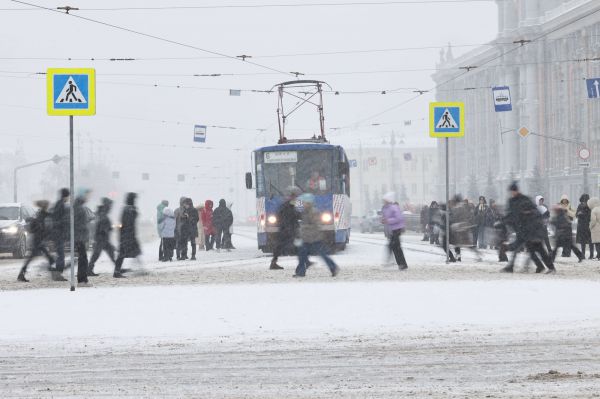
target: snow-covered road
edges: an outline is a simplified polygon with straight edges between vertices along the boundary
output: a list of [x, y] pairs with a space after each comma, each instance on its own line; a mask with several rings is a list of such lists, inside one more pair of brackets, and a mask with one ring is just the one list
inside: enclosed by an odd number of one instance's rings
[[20, 262], [9, 259], [0, 259], [0, 397], [249, 397], [253, 398], [342, 397], [593, 397], [600, 387], [600, 266], [595, 260], [576, 265], [575, 259], [560, 259], [556, 276], [528, 273], [502, 274], [491, 250], [479, 264], [467, 254], [462, 264], [446, 265], [441, 251], [409, 236], [404, 241], [410, 270], [403, 272], [383, 263], [383, 238], [373, 235], [355, 234], [347, 252], [335, 255], [343, 273], [332, 279], [324, 266], [317, 263], [302, 281], [291, 278], [296, 259], [283, 258], [284, 271], [268, 271], [269, 258], [257, 251], [251, 230], [241, 228], [234, 238], [237, 250], [230, 253], [200, 253], [197, 262], [151, 263], [156, 244], [145, 245], [147, 275], [118, 280], [111, 278], [111, 266], [104, 258], [96, 267], [102, 275], [93, 279], [94, 287], [68, 292], [68, 284], [51, 282], [43, 269], [30, 272], [31, 284], [14, 282]]

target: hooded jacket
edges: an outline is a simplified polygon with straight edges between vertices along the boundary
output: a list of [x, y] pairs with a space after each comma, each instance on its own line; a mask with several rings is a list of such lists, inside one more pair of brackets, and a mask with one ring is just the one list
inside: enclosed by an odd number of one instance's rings
[[52, 211], [52, 228], [54, 236], [54, 240], [66, 240], [69, 236], [69, 217], [70, 219], [69, 210], [64, 201], [65, 198], [69, 197], [70, 194], [68, 189], [61, 189], [60, 192], [59, 198], [55, 204]]
[[[563, 194], [560, 199], [559, 206], [565, 209], [568, 218], [569, 218], [572, 222], [575, 217], [575, 212], [572, 208], [570, 204], [570, 200], [566, 194]], [[567, 200], [567, 204], [562, 204], [563, 200]]]
[[135, 258], [141, 254], [141, 250], [136, 237], [136, 221], [138, 214], [135, 205], [135, 200], [137, 196], [135, 193], [128, 193], [126, 200], [126, 206], [124, 207], [121, 219], [121, 225], [119, 253], [119, 257], [128, 258]]
[[219, 206], [214, 210], [212, 220], [213, 225], [216, 229], [228, 231], [229, 227], [233, 224], [233, 216], [231, 210], [226, 206], [226, 202], [223, 198], [219, 202]]
[[201, 218], [205, 236], [206, 235], [214, 235], [215, 231], [213, 223], [213, 200], [205, 200], [205, 206], [201, 213]]
[[548, 209], [545, 205], [539, 205], [539, 201], [544, 198], [543, 196], [539, 195], [535, 197], [535, 204], [543, 219], [546, 221], [550, 218], [550, 213]]
[[[167, 206], [166, 201], [160, 201], [162, 202], [157, 205], [157, 229], [160, 230], [158, 226], [159, 226], [162, 221], [164, 217], [164, 213], [163, 212], [164, 210]], [[160, 236], [160, 232], [159, 230], [159, 234]]]
[[165, 207], [163, 211], [163, 216], [161, 222], [158, 227], [159, 231], [160, 238], [174, 238], [175, 234], [176, 222], [174, 212], [171, 208]]
[[74, 231], [75, 235], [74, 240], [76, 242], [88, 242], [89, 238], [88, 223], [89, 223], [88, 216], [86, 209], [84, 206], [85, 201], [84, 197], [80, 196], [75, 199], [73, 206], [74, 216]]
[[591, 209], [590, 223], [589, 225], [591, 233], [591, 237], [592, 243], [600, 243], [600, 199], [596, 197], [592, 197], [594, 198], [589, 199], [587, 203], [589, 208]]
[[397, 204], [388, 202], [384, 205], [382, 209], [383, 221], [386, 226], [388, 231], [391, 232], [405, 228], [405, 222], [404, 217], [400, 208]]

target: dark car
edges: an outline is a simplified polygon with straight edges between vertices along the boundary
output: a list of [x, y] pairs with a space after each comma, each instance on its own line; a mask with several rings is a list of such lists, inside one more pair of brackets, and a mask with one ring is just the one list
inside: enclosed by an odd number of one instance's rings
[[15, 258], [24, 258], [28, 248], [27, 238], [28, 234], [28, 226], [29, 220], [35, 216], [35, 210], [20, 203], [5, 203], [0, 205], [0, 253], [12, 253]]
[[379, 210], [372, 210], [367, 213], [367, 215], [362, 218], [360, 225], [360, 229], [361, 233], [365, 233], [382, 232], [384, 231], [384, 225], [382, 222], [382, 212]]

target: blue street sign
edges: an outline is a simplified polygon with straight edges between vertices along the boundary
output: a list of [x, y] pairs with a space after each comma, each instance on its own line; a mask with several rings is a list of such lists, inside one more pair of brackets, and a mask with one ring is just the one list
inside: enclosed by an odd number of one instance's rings
[[497, 112], [501, 112], [512, 111], [512, 103], [509, 86], [501, 86], [499, 87], [495, 87], [491, 90], [493, 90], [493, 95], [495, 110]]
[[430, 137], [463, 137], [465, 132], [464, 127], [464, 103], [458, 102], [438, 102], [434, 103], [430, 103]]
[[207, 127], [204, 125], [195, 125], [194, 128], [194, 142], [198, 142], [202, 143], [206, 142], [206, 131]]
[[88, 74], [76, 75], [65, 75], [57, 74], [53, 76], [54, 109], [88, 109]]
[[590, 79], [586, 79], [586, 82], [588, 94], [588, 98], [592, 99], [595, 98], [600, 98], [600, 78], [592, 78]]
[[49, 115], [65, 115], [78, 116], [95, 115], [95, 70], [90, 68], [48, 68], [46, 78], [47, 86], [47, 111]]
[[349, 166], [352, 168], [354, 168], [358, 166], [357, 160], [349, 160]]

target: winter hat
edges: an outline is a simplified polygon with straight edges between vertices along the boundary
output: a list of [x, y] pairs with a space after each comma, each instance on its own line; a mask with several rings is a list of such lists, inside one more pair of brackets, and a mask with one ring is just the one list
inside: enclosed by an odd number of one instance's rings
[[65, 188], [62, 188], [59, 192], [60, 198], [62, 199], [66, 198], [70, 196], [70, 192], [69, 189]]
[[510, 191], [518, 192], [519, 190], [518, 184], [517, 181], [513, 181], [510, 185], [508, 189]]
[[581, 196], [579, 201], [581, 202], [579, 203], [587, 203], [587, 202], [590, 198], [591, 197], [587, 194], [582, 194], [582, 196]]
[[570, 203], [570, 202], [567, 195], [565, 194], [564, 193], [561, 197], [559, 202], [562, 203], [564, 201], [568, 202], [566, 203]]
[[169, 205], [169, 201], [167, 200], [162, 200], [161, 203], [163, 205], [166, 207]]
[[107, 212], [111, 209], [113, 202], [110, 198], [104, 197], [101, 200], [101, 204]]
[[48, 209], [49, 203], [49, 201], [45, 200], [39, 200], [34, 203], [36, 207], [41, 208], [39, 209], [44, 209], [44, 210]]
[[387, 202], [388, 203], [394, 203], [395, 201], [395, 193], [393, 192], [389, 192], [382, 196], [383, 201]]
[[91, 190], [87, 188], [79, 188], [77, 191], [77, 197], [83, 197], [87, 195], [91, 192]]
[[222, 207], [226, 207], [226, 203], [225, 199], [220, 199], [219, 202], [219, 206]]
[[126, 205], [133, 205], [135, 204], [135, 200], [137, 196], [137, 194], [132, 192], [128, 193], [127, 192], [126, 199]]

